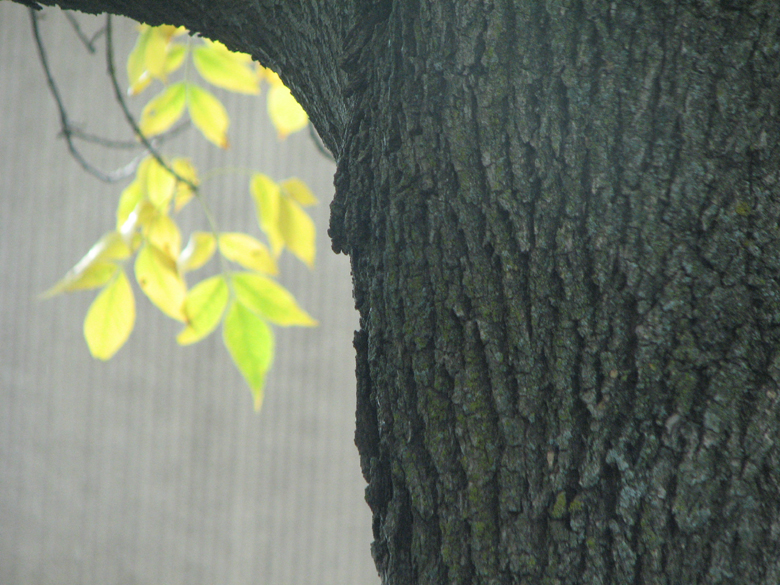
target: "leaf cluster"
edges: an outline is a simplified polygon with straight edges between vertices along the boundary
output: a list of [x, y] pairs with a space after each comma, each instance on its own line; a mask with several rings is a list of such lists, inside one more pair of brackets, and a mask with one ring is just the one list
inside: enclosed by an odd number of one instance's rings
[[[268, 244], [249, 234], [219, 230], [202, 195], [199, 172], [187, 157], [168, 158], [151, 151], [139, 164], [133, 181], [122, 191], [117, 207], [115, 228], [102, 236], [76, 265], [43, 296], [88, 289], [101, 289], [84, 319], [84, 335], [91, 354], [99, 360], [108, 360], [127, 342], [136, 322], [135, 296], [128, 275], [131, 269], [141, 291], [163, 313], [183, 325], [176, 341], [185, 346], [202, 340], [221, 325], [224, 344], [252, 391], [256, 410], [262, 405], [264, 381], [274, 356], [274, 336], [270, 324], [285, 326], [314, 326], [317, 322], [299, 306], [292, 294], [272, 278], [278, 274], [277, 260], [285, 248], [312, 268], [315, 257], [315, 226], [304, 208], [318, 203], [304, 182], [294, 177], [278, 183], [263, 173], [252, 173], [248, 191], [254, 203], [259, 227]], [[305, 114], [276, 76], [254, 63], [248, 55], [232, 52], [219, 43], [205, 40], [198, 46], [178, 41], [187, 31], [169, 26], [153, 27], [142, 24], [136, 44], [126, 61], [130, 95], [139, 95], [156, 79], [165, 87], [144, 106], [138, 127], [145, 138], [167, 132], [186, 112], [205, 138], [224, 149], [228, 144], [229, 117], [222, 103], [208, 90], [186, 79], [169, 84], [169, 77], [183, 65], [189, 54], [199, 75], [212, 85], [243, 94], [259, 94], [261, 79], [270, 80], [269, 113], [280, 137], [303, 128], [308, 122]], [[210, 230], [192, 232], [184, 245], [176, 214], [195, 198], [200, 201]], [[221, 272], [188, 287], [187, 277], [217, 256]]]

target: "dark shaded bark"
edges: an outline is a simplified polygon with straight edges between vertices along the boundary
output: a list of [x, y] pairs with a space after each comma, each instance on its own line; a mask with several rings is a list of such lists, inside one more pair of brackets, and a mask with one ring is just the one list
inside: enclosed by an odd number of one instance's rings
[[[201, 30], [280, 66], [308, 64], [285, 73], [339, 159], [331, 229], [334, 249], [351, 255], [361, 329], [356, 335], [358, 384], [357, 441], [374, 519], [374, 558], [386, 584], [441, 583], [779, 583], [780, 579], [780, 229], [778, 96], [780, 92], [780, 12], [776, 3], [521, 2], [389, 1], [370, 3], [251, 3], [236, 3], [235, 13], [196, 12], [183, 2], [154, 17]], [[292, 27], [265, 39], [250, 24], [290, 13], [279, 25]], [[118, 10], [109, 0], [92, 7]]]

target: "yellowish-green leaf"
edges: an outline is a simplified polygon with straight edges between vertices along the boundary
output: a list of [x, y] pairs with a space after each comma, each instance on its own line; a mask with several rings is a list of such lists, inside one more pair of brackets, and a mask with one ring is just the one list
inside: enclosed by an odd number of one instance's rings
[[163, 69], [164, 75], [166, 77], [179, 68], [182, 64], [187, 53], [187, 46], [177, 43], [173, 43], [169, 45]]
[[282, 181], [280, 185], [282, 192], [302, 206], [306, 207], [318, 204], [318, 201], [306, 184], [300, 179], [293, 177]]
[[263, 389], [266, 374], [273, 360], [274, 348], [274, 341], [273, 334], [268, 324], [240, 302], [234, 301], [228, 309], [223, 324], [223, 337], [224, 343], [236, 365], [250, 386], [254, 399], [255, 410], [260, 410], [263, 399]]
[[[172, 163], [172, 169], [180, 176], [197, 186], [200, 182], [195, 168], [189, 159], [185, 158], [176, 158]], [[188, 184], [181, 182], [177, 182], [176, 187], [176, 192], [174, 200], [174, 211], [178, 212], [181, 209], [191, 200], [194, 195], [193, 191]]]
[[177, 263], [178, 269], [181, 274], [197, 269], [204, 265], [212, 256], [216, 248], [216, 240], [213, 234], [209, 232], [193, 232], [190, 237], [186, 246], [182, 251], [178, 258]]
[[283, 138], [290, 134], [305, 128], [308, 123], [308, 116], [292, 95], [287, 87], [283, 85], [273, 85], [269, 91], [267, 101], [267, 107], [269, 116], [277, 131], [280, 138]]
[[218, 275], [202, 281], [188, 292], [184, 302], [184, 309], [187, 326], [177, 335], [177, 341], [183, 345], [194, 343], [209, 335], [218, 325], [228, 301], [229, 295], [229, 290], [224, 276]]
[[181, 248], [181, 236], [179, 228], [173, 219], [164, 214], [157, 214], [149, 223], [146, 228], [145, 233], [146, 239], [157, 248], [174, 260], [178, 259]]
[[274, 259], [267, 247], [255, 238], [246, 233], [223, 233], [219, 235], [218, 243], [220, 251], [224, 257], [249, 269], [270, 274], [278, 274], [278, 269]]
[[187, 84], [187, 100], [189, 113], [193, 123], [203, 134], [207, 139], [222, 148], [227, 148], [229, 144], [226, 133], [229, 125], [229, 117], [222, 103], [212, 94], [206, 90], [193, 84]]
[[153, 157], [148, 166], [146, 173], [146, 195], [151, 203], [162, 213], [167, 213], [170, 202], [174, 195], [176, 186], [176, 178], [158, 162]]
[[109, 360], [126, 341], [133, 329], [135, 320], [135, 302], [131, 287], [124, 271], [120, 270], [115, 278], [100, 292], [91, 305], [86, 316], [83, 329], [85, 338], [91, 353], [95, 358], [102, 360]]
[[159, 215], [159, 211], [146, 199], [142, 199], [124, 222], [119, 230], [126, 242], [134, 241], [133, 235], [136, 229], [145, 227], [149, 225], [153, 219]]
[[250, 184], [250, 191], [254, 201], [259, 225], [268, 238], [274, 257], [279, 255], [284, 245], [284, 239], [279, 228], [279, 215], [281, 196], [279, 185], [267, 176], [257, 172], [252, 178]]
[[316, 248], [316, 229], [314, 223], [305, 211], [295, 202], [287, 198], [280, 199], [279, 228], [284, 240], [285, 244], [290, 250], [294, 254], [311, 268], [314, 263]]
[[113, 260], [122, 260], [130, 256], [131, 249], [118, 231], [112, 231], [103, 235], [68, 273], [50, 289], [42, 294], [43, 299], [65, 292], [101, 287], [113, 276], [117, 268]]
[[117, 210], [117, 219], [116, 226], [117, 230], [121, 229], [124, 224], [130, 215], [136, 208], [145, 195], [145, 181], [141, 181], [138, 177], [141, 171], [141, 167], [147, 161], [143, 161], [139, 167], [136, 179], [122, 191]]
[[186, 29], [169, 25], [163, 25], [152, 28], [145, 49], [145, 64], [148, 71], [151, 76], [165, 82], [168, 74], [171, 70], [176, 68], [175, 62], [178, 58], [180, 64], [183, 57], [173, 56], [174, 62], [170, 62], [171, 54], [177, 52], [179, 47], [183, 48], [182, 45], [175, 44], [171, 42], [174, 37], [185, 33]]
[[151, 83], [152, 79], [147, 70], [146, 63], [146, 47], [149, 39], [152, 34], [151, 26], [146, 25], [139, 26], [139, 36], [132, 51], [128, 57], [127, 66], [128, 79], [129, 87], [128, 91], [129, 95], [136, 95], [140, 93]]
[[144, 57], [146, 69], [152, 77], [165, 81], [165, 66], [169, 39], [162, 27], [152, 27], [146, 43]]
[[142, 112], [139, 128], [144, 135], [148, 137], [157, 135], [166, 131], [180, 118], [183, 113], [187, 96], [186, 85], [183, 81], [169, 86], [158, 95], [147, 103]]
[[186, 295], [186, 285], [177, 270], [175, 262], [167, 255], [152, 245], [144, 244], [138, 253], [135, 263], [135, 276], [142, 290], [152, 302], [165, 314], [179, 321], [185, 321], [183, 302]]
[[241, 272], [232, 275], [232, 281], [237, 299], [254, 312], [278, 325], [287, 326], [316, 326], [317, 322], [297, 304], [292, 294], [279, 284], [271, 279], [255, 273]]
[[49, 298], [58, 294], [80, 290], [84, 290], [101, 287], [111, 280], [118, 269], [117, 265], [111, 262], [97, 261], [90, 264], [80, 272], [69, 271], [64, 278], [59, 281], [52, 287], [41, 295], [41, 298]]
[[232, 52], [220, 43], [208, 42], [193, 50], [193, 61], [196, 68], [202, 77], [214, 85], [235, 92], [255, 95], [260, 92], [259, 81], [251, 65], [251, 58], [247, 61], [248, 55]]

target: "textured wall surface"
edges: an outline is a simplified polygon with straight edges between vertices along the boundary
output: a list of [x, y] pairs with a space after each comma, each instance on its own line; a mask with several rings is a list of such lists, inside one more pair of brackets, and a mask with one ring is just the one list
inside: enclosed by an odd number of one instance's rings
[[[334, 166], [315, 149], [306, 131], [278, 144], [266, 115], [264, 99], [220, 94], [233, 116], [230, 152], [224, 153], [208, 145], [192, 130], [166, 148], [170, 153], [191, 155], [203, 171], [228, 165], [260, 170], [279, 180], [294, 175], [306, 180], [322, 201], [313, 213], [318, 226], [318, 260], [313, 272], [287, 255], [281, 263], [281, 280], [320, 323], [317, 329], [277, 329], [276, 361], [268, 379], [263, 412], [254, 414], [249, 392], [216, 335], [193, 347], [179, 348], [173, 338], [180, 327], [157, 312], [135, 287], [139, 320], [128, 344], [107, 364], [90, 358], [80, 326], [94, 293], [84, 292], [42, 301], [35, 297], [60, 278], [113, 222], [114, 208], [124, 183], [108, 186], [85, 174], [68, 155], [33, 43], [26, 9], [0, 1], [0, 584], [15, 585], [78, 583], [123, 585], [170, 584], [367, 584], [379, 582], [369, 554], [370, 520], [354, 445], [354, 361], [351, 337], [356, 324], [347, 258], [331, 253], [326, 232]], [[73, 122], [92, 132], [125, 139], [129, 136], [105, 74], [102, 40], [95, 55], [88, 55], [61, 12], [48, 10], [41, 24], [54, 72]], [[203, 187], [221, 227], [258, 233], [244, 174], [219, 174]], [[134, 33], [131, 22], [115, 20], [118, 68], [132, 45]], [[128, 154], [84, 148], [91, 160], [106, 171], [127, 162]], [[78, 16], [88, 35], [101, 27], [103, 20]], [[183, 220], [191, 226], [205, 227], [193, 204]]]

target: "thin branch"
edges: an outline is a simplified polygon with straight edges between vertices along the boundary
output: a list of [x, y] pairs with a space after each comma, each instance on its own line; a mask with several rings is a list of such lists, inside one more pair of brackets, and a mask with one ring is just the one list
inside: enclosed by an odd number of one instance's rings
[[102, 30], [100, 30], [90, 39], [83, 33], [77, 20], [69, 11], [65, 11], [65, 15], [74, 30], [76, 34], [90, 54], [94, 54], [96, 51], [94, 44], [94, 42], [102, 32]]
[[66, 141], [69, 152], [84, 170], [104, 182], [110, 183], [117, 182], [132, 175], [135, 169], [128, 173], [128, 166], [112, 173], [106, 173], [91, 165], [81, 154], [73, 142], [73, 131], [56, 84], [53, 78], [38, 27], [38, 16], [34, 8], [29, 9], [33, 32], [41, 64], [43, 68], [49, 89], [53, 96], [58, 109], [61, 126], [61, 132]]
[[[112, 140], [83, 131], [75, 127], [70, 127], [72, 137], [108, 148], [117, 149], [139, 149], [139, 142], [136, 140]], [[183, 120], [173, 128], [162, 134], [153, 138], [150, 142], [156, 146], [161, 144], [165, 141], [174, 137], [190, 127], [191, 123], [189, 120]]]

